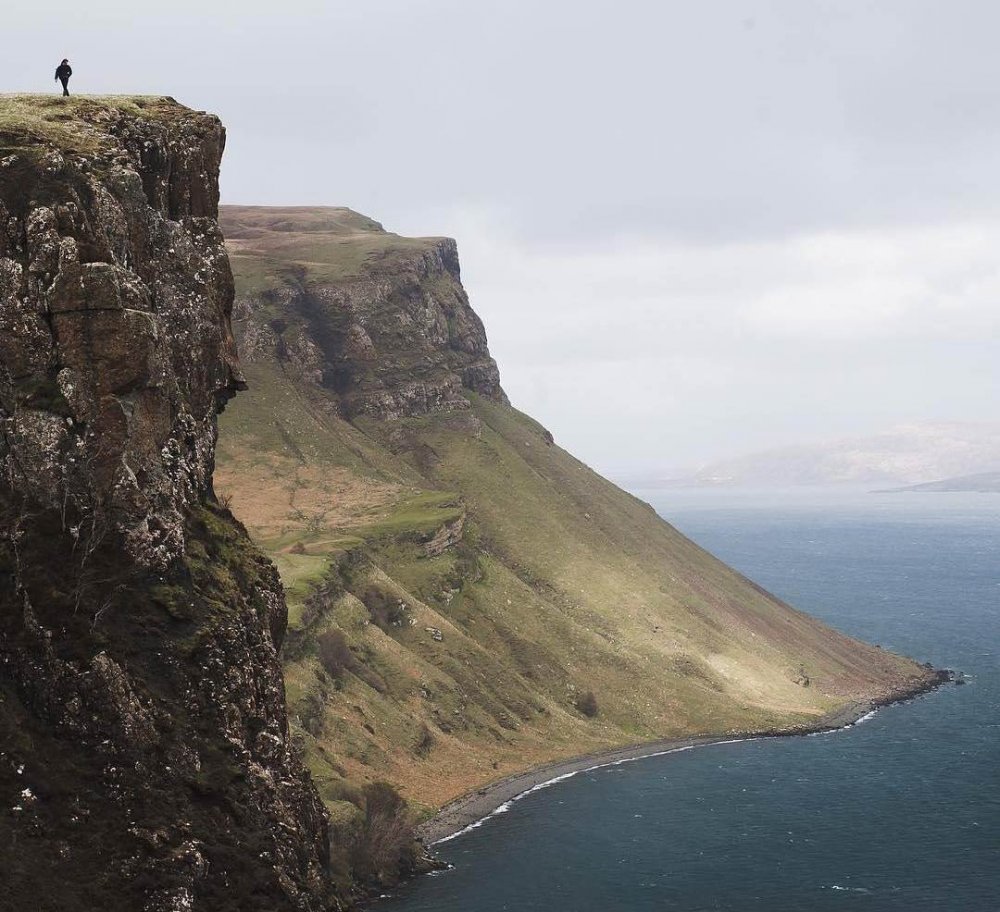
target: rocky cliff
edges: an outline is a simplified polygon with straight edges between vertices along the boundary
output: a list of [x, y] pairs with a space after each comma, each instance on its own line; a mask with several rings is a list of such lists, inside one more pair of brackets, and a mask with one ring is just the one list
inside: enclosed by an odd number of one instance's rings
[[[276, 359], [288, 372], [327, 391], [339, 414], [349, 419], [363, 416], [387, 420], [470, 407], [461, 392], [468, 389], [499, 402], [506, 402], [495, 363], [489, 353], [483, 324], [471, 307], [461, 283], [456, 243], [445, 237], [418, 244], [387, 233], [376, 223], [348, 210], [328, 210], [325, 217], [308, 217], [316, 210], [226, 207], [224, 231], [233, 254], [243, 263], [255, 262], [262, 273], [259, 287], [249, 288], [238, 304], [237, 319], [243, 323], [242, 352], [247, 361]], [[306, 258], [315, 251], [321, 262], [288, 263], [287, 258]], [[266, 281], [267, 266], [280, 275], [281, 281]], [[394, 238], [392, 249], [379, 249], [380, 240]]]
[[293, 727], [301, 732], [309, 765], [337, 832], [351, 834], [359, 821], [358, 791], [378, 780], [389, 780], [415, 805], [429, 810], [501, 776], [550, 760], [659, 737], [808, 726], [828, 712], [917, 690], [935, 678], [918, 664], [851, 639], [782, 603], [684, 538], [645, 504], [603, 479], [558, 446], [546, 430], [506, 402], [481, 328], [461, 287], [454, 245], [449, 241], [399, 237], [365, 216], [343, 209], [224, 209], [221, 217], [238, 285], [233, 321], [252, 391], [236, 398], [221, 420], [217, 485], [277, 563], [289, 595], [290, 629], [283, 653]]
[[232, 276], [217, 222], [219, 165], [226, 135], [218, 120], [163, 99], [71, 100], [9, 97], [0, 101], [0, 820], [3, 908], [143, 910], [318, 910], [338, 907], [327, 885], [328, 839], [326, 815], [290, 741], [278, 651], [285, 633], [286, 609], [279, 577], [212, 492], [216, 415], [243, 384], [231, 330]]

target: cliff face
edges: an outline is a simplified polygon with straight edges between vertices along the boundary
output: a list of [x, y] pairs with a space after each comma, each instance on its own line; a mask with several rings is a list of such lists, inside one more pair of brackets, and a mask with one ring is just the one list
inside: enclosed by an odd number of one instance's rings
[[300, 728], [314, 778], [339, 830], [356, 826], [358, 786], [388, 779], [414, 803], [433, 807], [491, 780], [548, 760], [660, 737], [806, 726], [831, 710], [909, 692], [933, 678], [918, 664], [851, 639], [785, 605], [691, 543], [638, 500], [604, 480], [558, 446], [546, 430], [505, 402], [480, 324], [461, 289], [453, 244], [436, 239], [403, 239], [350, 210], [224, 209], [221, 216], [238, 284], [234, 323], [252, 392], [236, 398], [221, 421], [217, 485], [276, 562], [290, 592], [290, 632], [283, 654], [293, 724]]
[[[275, 360], [302, 381], [324, 389], [343, 418], [367, 417], [384, 420], [469, 408], [461, 392], [468, 389], [499, 402], [506, 402], [495, 363], [489, 353], [483, 324], [471, 307], [461, 283], [456, 243], [446, 237], [419, 243], [389, 235], [375, 223], [347, 210], [335, 210], [325, 219], [302, 219], [302, 210], [265, 210], [249, 207], [227, 207], [223, 218], [227, 240], [239, 259], [273, 264], [284, 278], [240, 299], [235, 318], [241, 321], [243, 358], [248, 361]], [[306, 256], [316, 251], [323, 262], [295, 267], [283, 263], [283, 254], [297, 249]], [[397, 241], [388, 253], [377, 246], [380, 240]]]
[[327, 838], [325, 813], [289, 742], [278, 650], [285, 632], [286, 610], [278, 576], [211, 491], [218, 411], [243, 384], [230, 326], [233, 280], [217, 222], [219, 165], [225, 136], [218, 120], [163, 99], [55, 102], [15, 97], [0, 102], [0, 696], [0, 870], [12, 909], [317, 909], [334, 907], [326, 884]]

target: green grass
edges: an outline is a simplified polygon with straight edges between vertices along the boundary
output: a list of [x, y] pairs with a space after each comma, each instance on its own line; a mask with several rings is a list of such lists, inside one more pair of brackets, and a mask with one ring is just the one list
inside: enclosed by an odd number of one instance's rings
[[331, 419], [322, 394], [299, 383], [291, 372], [287, 373], [272, 363], [244, 363], [249, 390], [230, 402], [220, 420], [220, 426], [226, 430], [219, 444], [219, 462], [259, 465], [275, 456], [306, 463], [348, 468], [361, 476], [412, 485], [424, 485], [423, 479], [403, 462], [394, 458], [379, 444], [346, 422]]
[[92, 125], [90, 121], [108, 111], [117, 111], [154, 120], [168, 119], [188, 109], [169, 98], [154, 96], [98, 96], [76, 95], [66, 98], [59, 95], [0, 95], [0, 135], [21, 137], [27, 142], [45, 141], [67, 151], [93, 154], [103, 146], [105, 131]]
[[222, 208], [221, 219], [227, 239], [240, 239], [269, 236], [278, 233], [297, 235], [313, 233], [347, 235], [362, 232], [388, 234], [381, 224], [372, 219], [345, 207], [266, 207], [229, 205]]
[[439, 238], [405, 238], [385, 231], [380, 224], [348, 209], [338, 208], [305, 208], [275, 209], [256, 207], [221, 207], [220, 222], [225, 235], [229, 239], [234, 270], [239, 276], [241, 294], [255, 294], [281, 287], [301, 287], [307, 283], [323, 284], [347, 281], [363, 276], [372, 267], [384, 274], [407, 268], [414, 255], [432, 249], [440, 242]]
[[464, 515], [464, 509], [456, 493], [435, 491], [424, 493], [398, 502], [388, 516], [358, 529], [358, 534], [365, 538], [380, 538], [388, 536], [401, 536], [423, 535], [433, 533], [446, 523], [452, 522]]
[[329, 574], [330, 560], [328, 556], [289, 553], [272, 551], [270, 555], [278, 570], [284, 586], [288, 608], [288, 623], [291, 628], [297, 628], [301, 623], [304, 606], [307, 599]]

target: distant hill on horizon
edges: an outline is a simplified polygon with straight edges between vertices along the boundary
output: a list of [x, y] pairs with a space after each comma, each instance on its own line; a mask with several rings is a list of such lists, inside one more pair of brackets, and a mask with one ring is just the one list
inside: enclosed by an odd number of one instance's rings
[[1000, 493], [1000, 472], [986, 472], [935, 481], [885, 490], [876, 493], [896, 493], [953, 492], [988, 493]]
[[656, 479], [630, 479], [633, 487], [723, 486], [780, 487], [845, 485], [876, 485], [907, 486], [1000, 471], [1000, 423], [918, 422], [895, 426], [880, 434], [852, 437], [770, 449], [709, 464], [687, 475]]

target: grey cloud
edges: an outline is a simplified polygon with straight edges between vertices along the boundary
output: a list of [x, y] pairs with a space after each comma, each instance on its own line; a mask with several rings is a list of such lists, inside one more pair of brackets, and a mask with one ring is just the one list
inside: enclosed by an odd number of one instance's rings
[[[78, 59], [78, 85], [102, 90], [166, 90], [195, 105], [221, 110], [237, 137], [253, 139], [230, 149], [225, 187], [231, 201], [354, 203], [408, 229], [427, 207], [504, 202], [523, 236], [541, 240], [605, 238], [624, 227], [707, 241], [995, 211], [1000, 203], [992, 176], [1000, 111], [995, 35], [1000, 31], [1000, 8], [987, 2], [918, 0], [692, 3], [594, 0], [487, 3], [382, 0], [368, 3], [200, 4], [185, 2], [137, 15], [135, 5], [106, 0], [81, 7], [64, 2], [15, 12], [13, 26], [26, 37], [0, 65], [5, 84], [22, 88], [33, 70], [46, 88], [49, 57], [67, 52]], [[274, 179], [275, 162], [306, 163]]]
[[627, 462], [678, 464], [829, 431], [848, 434], [911, 418], [988, 418], [1000, 409], [1000, 367], [994, 351], [1000, 283], [989, 244], [1000, 241], [1000, 183], [994, 178], [1000, 143], [1000, 6], [985, 0], [738, 0], [705, 3], [647, 0], [430, 0], [175, 2], [146, 8], [122, 0], [58, 1], [4, 10], [9, 41], [0, 65], [4, 89], [50, 91], [53, 63], [70, 56], [78, 92], [160, 92], [222, 115], [231, 132], [223, 185], [227, 202], [350, 205], [402, 233], [457, 235], [467, 280], [514, 398], [595, 463], [612, 468]]

